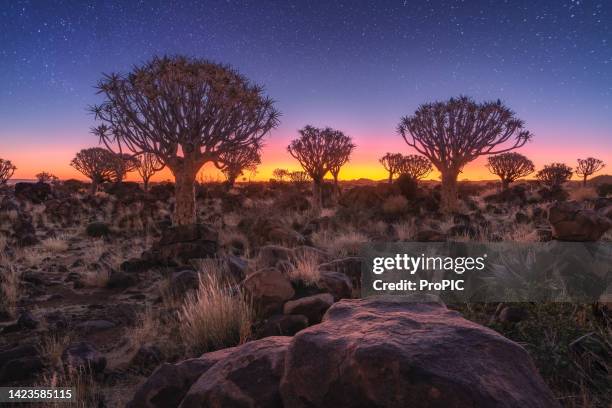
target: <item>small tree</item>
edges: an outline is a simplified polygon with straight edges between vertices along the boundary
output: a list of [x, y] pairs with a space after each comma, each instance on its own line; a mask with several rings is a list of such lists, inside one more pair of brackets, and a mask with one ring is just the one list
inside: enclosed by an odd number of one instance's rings
[[13, 176], [14, 172], [17, 168], [9, 160], [5, 160], [0, 158], [0, 185], [3, 185], [7, 183], [9, 179]]
[[403, 162], [403, 158], [402, 154], [398, 153], [387, 153], [378, 160], [389, 174], [389, 180], [388, 178], [389, 183], [392, 183], [394, 176], [400, 174], [401, 168]]
[[113, 170], [112, 181], [116, 183], [122, 182], [125, 177], [128, 173], [136, 170], [140, 164], [138, 160], [134, 157], [128, 154], [114, 154], [112, 158], [112, 166]]
[[509, 151], [522, 146], [532, 138], [531, 133], [524, 129], [523, 122], [508, 108], [500, 101], [494, 102], [476, 103], [471, 98], [463, 97], [453, 98], [445, 102], [438, 102], [421, 105], [413, 115], [402, 118], [398, 127], [398, 131], [409, 146], [428, 158], [441, 174], [442, 189], [441, 193], [442, 209], [447, 212], [455, 210], [458, 192], [457, 187], [457, 178], [465, 165], [482, 155], [497, 154]]
[[404, 174], [416, 181], [420, 180], [427, 176], [433, 169], [431, 162], [427, 158], [423, 156], [417, 155], [406, 155], [408, 156], [403, 156], [400, 167], [399, 173]]
[[54, 175], [50, 173], [44, 171], [35, 175], [36, 178], [38, 183], [55, 183], [60, 179]]
[[553, 163], [549, 165], [545, 165], [543, 169], [542, 169], [536, 173], [536, 178], [541, 182], [547, 186], [551, 188], [558, 188], [564, 183], [570, 180], [573, 174], [572, 168], [562, 163]]
[[290, 174], [290, 172], [288, 170], [280, 168], [276, 168], [278, 169], [274, 169], [272, 174], [274, 178], [275, 179], [281, 182], [283, 182], [285, 178], [289, 176]]
[[321, 186], [324, 178], [330, 168], [338, 159], [337, 155], [341, 154], [339, 147], [346, 143], [350, 143], [350, 139], [341, 132], [330, 128], [320, 129], [308, 125], [299, 131], [300, 137], [292, 141], [288, 147], [288, 151], [300, 164], [313, 181], [313, 186], [314, 206], [319, 209], [322, 204]]
[[236, 179], [246, 171], [255, 171], [257, 166], [261, 163], [260, 149], [260, 145], [255, 145], [249, 148], [225, 153], [220, 156], [220, 162], [222, 166], [221, 170], [227, 179], [227, 185], [231, 188], [234, 184]]
[[204, 60], [178, 56], [174, 57], [153, 58], [150, 62], [136, 68], [128, 75], [113, 74], [105, 76], [98, 85], [99, 92], [104, 96], [104, 103], [92, 108], [97, 119], [103, 123], [93, 130], [107, 146], [121, 152], [124, 148], [137, 155], [144, 153], [154, 153], [163, 164], [171, 170], [175, 178], [175, 222], [179, 225], [194, 224], [196, 219], [194, 182], [199, 171], [208, 161], [220, 168], [220, 156], [259, 145], [264, 136], [278, 124], [279, 113], [275, 108], [272, 100], [264, 96], [262, 87], [255, 85], [231, 68]]
[[338, 182], [338, 178], [341, 167], [345, 165], [349, 160], [352, 152], [356, 146], [352, 143], [352, 139], [348, 136], [338, 131], [337, 136], [332, 139], [335, 146], [331, 147], [334, 151], [330, 158], [329, 167], [329, 171], [332, 175], [334, 181], [334, 185], [337, 191], [339, 190]]
[[310, 180], [309, 174], [303, 171], [294, 171], [290, 173], [289, 174], [289, 178], [293, 184], [304, 184], [309, 182]]
[[603, 161], [592, 157], [590, 157], [586, 159], [578, 159], [578, 165], [576, 169], [576, 174], [583, 177], [583, 186], [586, 186], [587, 180], [588, 177], [606, 167]]
[[162, 163], [158, 160], [157, 156], [151, 153], [144, 153], [136, 157], [138, 164], [136, 169], [141, 178], [143, 182], [143, 188], [146, 193], [149, 189], [149, 182], [151, 178], [155, 173], [159, 171], [164, 167]]
[[514, 152], [510, 152], [488, 157], [488, 162], [486, 166], [491, 173], [500, 177], [502, 185], [502, 189], [505, 190], [508, 188], [509, 184], [520, 178], [524, 177], [534, 172], [535, 168], [533, 162], [521, 154]]
[[69, 164], [91, 180], [91, 194], [96, 193], [98, 185], [105, 182], [109, 182], [113, 181], [116, 174], [116, 159], [114, 154], [107, 149], [95, 147], [81, 150], [76, 155]]

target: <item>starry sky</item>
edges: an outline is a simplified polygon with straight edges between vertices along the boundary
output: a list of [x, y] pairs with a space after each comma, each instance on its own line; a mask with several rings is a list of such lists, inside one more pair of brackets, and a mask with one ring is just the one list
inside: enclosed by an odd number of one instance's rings
[[[15, 178], [30, 178], [43, 169], [64, 178], [79, 176], [68, 164], [78, 149], [97, 145], [97, 138], [88, 132], [94, 122], [86, 107], [101, 101], [93, 88], [103, 73], [124, 72], [154, 55], [184, 54], [231, 64], [250, 79], [263, 85], [282, 113], [281, 124], [269, 137], [256, 178], [267, 179], [275, 167], [299, 169], [285, 148], [303, 125], [332, 126], [353, 137], [357, 146], [351, 163], [340, 173], [341, 178], [385, 178], [385, 173], [376, 160], [386, 152], [412, 153], [395, 130], [401, 116], [413, 113], [419, 104], [465, 94], [479, 100], [501, 99], [519, 115], [536, 137], [519, 151], [532, 159], [538, 167], [555, 160], [574, 165], [578, 157], [596, 156], [612, 164], [612, 1], [525, 0], [439, 1], [412, 0], [344, 1], [120, 1], [0, 0], [0, 157], [11, 160], [18, 168]], [[480, 159], [466, 167], [461, 178], [476, 179], [491, 178]]]

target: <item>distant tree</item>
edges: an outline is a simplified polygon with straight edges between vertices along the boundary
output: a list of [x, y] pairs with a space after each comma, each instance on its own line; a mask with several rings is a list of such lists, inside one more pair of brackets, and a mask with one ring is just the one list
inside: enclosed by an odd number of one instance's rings
[[447, 101], [424, 104], [420, 106], [412, 116], [403, 117], [398, 127], [398, 131], [408, 145], [412, 147], [419, 153], [427, 157], [440, 172], [442, 182], [441, 198], [443, 211], [449, 212], [456, 209], [458, 192], [457, 179], [464, 166], [481, 155], [497, 154], [509, 151], [522, 146], [533, 137], [531, 133], [523, 128], [523, 122], [508, 108], [500, 101], [494, 102], [476, 103], [470, 98], [462, 96]]
[[171, 170], [175, 178], [175, 222], [179, 225], [194, 224], [196, 218], [194, 182], [199, 171], [208, 161], [221, 169], [220, 156], [259, 145], [266, 134], [278, 124], [279, 113], [274, 107], [273, 101], [264, 95], [262, 87], [255, 85], [231, 68], [204, 60], [179, 56], [175, 57], [156, 57], [146, 64], [135, 68], [127, 75], [114, 74], [106, 75], [97, 86], [105, 101], [100, 105], [92, 108], [97, 120], [103, 122], [93, 130], [108, 147], [120, 152], [125, 148], [136, 155], [144, 153], [154, 153], [163, 164]]
[[334, 162], [338, 161], [338, 155], [343, 154], [339, 146], [350, 143], [350, 139], [341, 132], [330, 128], [321, 129], [314, 127], [308, 125], [299, 131], [300, 137], [292, 141], [288, 147], [289, 152], [301, 165], [305, 172], [309, 175], [313, 182], [313, 188], [314, 204], [316, 208], [320, 208], [322, 203], [321, 186], [325, 176]]
[[337, 131], [337, 136], [332, 139], [335, 145], [333, 148], [334, 152], [331, 156], [329, 164], [329, 171], [332, 175], [334, 181], [334, 185], [337, 191], [338, 189], [338, 178], [341, 167], [345, 165], [349, 161], [351, 153], [355, 149], [356, 145], [353, 143], [351, 138], [339, 131]]
[[96, 193], [98, 185], [105, 182], [109, 182], [113, 181], [116, 173], [115, 162], [115, 155], [107, 149], [96, 147], [80, 150], [69, 164], [91, 180], [91, 194]]
[[285, 178], [289, 176], [290, 172], [286, 169], [279, 168], [275, 169], [274, 169], [272, 174], [275, 179], [281, 182], [284, 181]]
[[606, 167], [603, 161], [592, 157], [590, 157], [586, 159], [578, 159], [578, 165], [576, 169], [576, 174], [583, 177], [583, 186], [586, 186], [587, 180], [588, 177]]
[[44, 171], [35, 175], [36, 178], [38, 183], [54, 183], [58, 181], [60, 179], [54, 175], [50, 173]]
[[509, 184], [520, 178], [524, 177], [534, 172], [535, 168], [533, 162], [526, 157], [516, 152], [510, 152], [488, 157], [488, 162], [486, 166], [491, 173], [500, 177], [502, 185], [502, 189], [505, 190], [508, 188]]
[[0, 158], [0, 185], [5, 185], [8, 181], [13, 175], [16, 168], [9, 160], [5, 160]]
[[393, 181], [394, 176], [399, 175], [403, 161], [403, 155], [399, 153], [387, 153], [378, 160], [389, 174], [389, 184]]
[[123, 153], [125, 154], [113, 154], [112, 159], [112, 166], [113, 170], [112, 181], [116, 183], [122, 182], [127, 174], [138, 169], [139, 163], [138, 159], [131, 155]]
[[226, 178], [228, 187], [232, 187], [234, 184], [236, 179], [246, 171], [255, 171], [257, 166], [261, 163], [260, 146], [258, 145], [254, 145], [251, 147], [240, 150], [223, 153], [220, 157], [221, 169]]
[[298, 184], [303, 184], [309, 182], [310, 180], [309, 174], [303, 171], [294, 171], [290, 173], [289, 174], [289, 178], [293, 183]]
[[423, 156], [417, 155], [408, 155], [402, 157], [399, 172], [401, 174], [406, 175], [416, 181], [420, 180], [427, 176], [433, 169], [431, 162], [427, 158]]
[[144, 153], [137, 156], [138, 164], [136, 169], [141, 178], [143, 182], [143, 188], [146, 193], [149, 189], [149, 182], [151, 178], [155, 173], [159, 171], [164, 167], [157, 157], [157, 156], [151, 153]]
[[543, 169], [542, 169], [536, 173], [536, 178], [541, 182], [547, 186], [551, 188], [559, 187], [564, 183], [570, 180], [573, 174], [572, 168], [562, 163], [553, 163], [549, 165], [545, 165]]

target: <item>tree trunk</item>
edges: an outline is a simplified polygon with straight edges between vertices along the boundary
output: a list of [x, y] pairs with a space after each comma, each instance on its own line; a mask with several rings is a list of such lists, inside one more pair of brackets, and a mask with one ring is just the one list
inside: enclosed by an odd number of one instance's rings
[[172, 169], [175, 177], [175, 197], [176, 201], [175, 206], [175, 225], [186, 225], [195, 224], [197, 221], [196, 213], [195, 192], [194, 184], [197, 171], [199, 170], [188, 164], [184, 164], [178, 168]]
[[586, 187], [587, 185], [587, 175], [584, 175], [583, 178], [583, 187]]
[[149, 188], [149, 178], [143, 178], [143, 188], [145, 192], [148, 192]]
[[90, 190], [90, 193], [93, 195], [97, 193], [98, 186], [98, 182], [97, 181], [92, 179]]
[[313, 179], [313, 205], [315, 209], [320, 210], [322, 207], [322, 191], [321, 187], [322, 181], [323, 180]]
[[389, 175], [389, 177], [388, 182], [391, 183], [393, 182], [393, 174], [390, 170]]
[[504, 191], [508, 190], [510, 182], [506, 179], [502, 179], [502, 191]]
[[453, 170], [450, 170], [442, 172], [441, 193], [441, 208], [443, 212], [448, 213], [455, 211], [457, 207], [458, 190], [457, 186], [457, 182], [458, 172]]

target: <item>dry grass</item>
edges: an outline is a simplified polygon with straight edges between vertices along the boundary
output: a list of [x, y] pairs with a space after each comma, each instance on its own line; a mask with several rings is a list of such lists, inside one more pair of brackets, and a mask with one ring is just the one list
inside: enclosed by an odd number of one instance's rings
[[61, 367], [61, 355], [63, 351], [71, 342], [73, 335], [70, 333], [53, 333], [44, 338], [41, 343], [40, 350], [42, 354], [48, 362], [50, 366], [58, 368]]
[[44, 408], [63, 408], [67, 407], [74, 408], [87, 408], [105, 406], [104, 401], [104, 397], [91, 372], [84, 370], [70, 370], [66, 372], [55, 371], [42, 377], [38, 386], [44, 388], [58, 388], [60, 387], [71, 388], [76, 394], [70, 402], [66, 401], [58, 400], [40, 403], [37, 407]]
[[295, 260], [292, 268], [287, 271], [287, 274], [290, 280], [296, 282], [301, 282], [308, 286], [316, 286], [320, 278], [319, 263], [320, 263], [317, 254], [310, 252], [305, 252]]
[[20, 283], [21, 271], [16, 266], [5, 254], [0, 252], [0, 311], [7, 313], [11, 316], [15, 316], [17, 303], [19, 300], [21, 293]]
[[201, 278], [198, 290], [193, 293], [188, 293], [184, 303], [179, 312], [180, 329], [182, 340], [188, 348], [196, 353], [204, 352], [237, 345], [245, 342], [250, 334], [254, 314], [252, 306], [240, 291], [234, 291], [223, 283], [214, 272]]
[[413, 220], [408, 222], [404, 222], [393, 224], [393, 228], [396, 234], [399, 241], [409, 241], [413, 240], [418, 230]]
[[580, 202], [590, 199], [597, 199], [598, 195], [594, 187], [585, 187], [579, 186], [581, 187], [574, 188], [569, 190], [569, 199], [574, 200]]
[[39, 266], [41, 263], [48, 255], [45, 251], [43, 251], [39, 248], [32, 247], [30, 248], [26, 248], [19, 251], [18, 256], [19, 262], [29, 267]]
[[46, 250], [50, 252], [66, 252], [69, 248], [68, 237], [64, 235], [59, 235], [54, 237], [48, 238], [42, 241], [42, 247]]
[[156, 318], [152, 309], [148, 307], [136, 316], [136, 324], [128, 330], [127, 329], [128, 340], [130, 344], [134, 349], [138, 349], [139, 347], [156, 338], [159, 332], [160, 328], [159, 320]]
[[81, 282], [87, 287], [95, 288], [99, 288], [106, 287], [110, 277], [110, 271], [103, 269], [98, 271], [89, 271], [81, 273]]
[[390, 197], [386, 199], [382, 206], [382, 210], [384, 214], [395, 216], [401, 215], [401, 214], [405, 213], [408, 208], [408, 200], [404, 196], [400, 195], [396, 195]]

